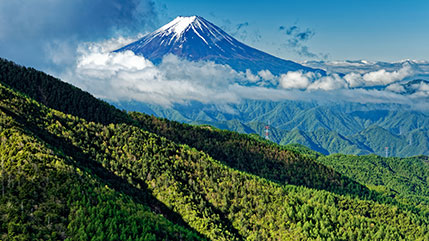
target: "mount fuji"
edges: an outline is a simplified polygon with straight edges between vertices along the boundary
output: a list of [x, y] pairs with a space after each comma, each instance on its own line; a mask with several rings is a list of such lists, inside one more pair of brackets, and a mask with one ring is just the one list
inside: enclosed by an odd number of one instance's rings
[[291, 71], [301, 70], [305, 72], [312, 71], [318, 72], [324, 74], [323, 70], [307, 67], [289, 60], [285, 60], [266, 53], [246, 45], [240, 42], [215, 25], [200, 16], [183, 17], [179, 16], [169, 23], [155, 31], [146, 35], [142, 38], [115, 51], [118, 52], [130, 50], [137, 55], [141, 55], [155, 63], [160, 63], [163, 57], [168, 54], [173, 54], [179, 57], [192, 61], [212, 61], [218, 64], [225, 64], [239, 71], [245, 71], [248, 69], [255, 73], [262, 70], [268, 70], [272, 73], [277, 75]]

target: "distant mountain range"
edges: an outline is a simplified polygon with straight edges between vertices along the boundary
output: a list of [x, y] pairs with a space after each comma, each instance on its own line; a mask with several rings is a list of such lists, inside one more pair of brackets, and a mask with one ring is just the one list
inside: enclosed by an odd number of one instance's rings
[[0, 240], [255, 240], [429, 240], [429, 231], [427, 223], [429, 210], [429, 162], [426, 156], [407, 158], [386, 158], [373, 155], [362, 156], [334, 155], [326, 156], [298, 145], [280, 146], [254, 135], [244, 135], [207, 126], [192, 126], [135, 112], [129, 113], [120, 110], [67, 83], [31, 68], [26, 68], [0, 58], [0, 149], [2, 193], [0, 197]]
[[189, 17], [179, 17], [155, 31], [146, 35], [142, 38], [115, 51], [119, 52], [128, 50], [133, 51], [136, 55], [141, 55], [155, 63], [159, 63], [165, 55], [172, 54], [189, 60], [196, 61], [206, 60], [221, 64], [226, 64], [239, 71], [245, 71], [248, 69], [256, 73], [262, 70], [269, 70], [276, 75], [290, 71], [302, 70], [305, 71], [314, 71], [324, 73], [324, 70], [310, 68], [289, 60], [285, 60], [266, 53], [251, 47], [240, 42], [215, 25], [200, 16], [193, 16]]
[[[305, 145], [324, 154], [336, 153], [355, 154], [365, 154], [374, 153], [385, 156], [385, 148], [388, 147], [388, 155], [399, 156], [409, 156], [422, 154], [429, 155], [429, 115], [428, 111], [411, 110], [409, 106], [397, 104], [340, 103], [322, 104], [306, 101], [290, 101], [248, 100], [244, 99], [241, 103], [224, 105], [204, 104], [196, 101], [184, 104], [176, 104], [167, 108], [163, 106], [133, 101], [111, 103], [120, 108], [143, 112], [181, 122], [197, 124], [209, 124], [219, 128], [237, 131], [243, 133], [256, 133], [264, 136], [264, 126], [270, 125], [270, 140], [282, 144], [296, 143]], [[170, 54], [192, 61], [212, 61], [219, 64], [226, 64], [238, 71], [250, 70], [255, 73], [261, 70], [269, 70], [276, 75], [290, 71], [311, 71], [323, 74], [334, 73], [342, 74], [375, 72], [381, 69], [393, 72], [405, 67], [410, 69], [418, 76], [425, 78], [429, 70], [429, 63], [422, 61], [406, 60], [394, 63], [363, 61], [307, 61], [302, 65], [288, 60], [284, 60], [245, 45], [202, 17], [193, 16], [189, 17], [178, 17], [166, 25], [136, 41], [115, 51], [120, 52], [129, 50], [150, 60], [156, 64], [161, 62], [163, 57]], [[404, 79], [403, 81], [384, 86], [376, 85], [362, 88], [367, 89], [384, 90], [390, 87], [389, 91], [402, 95], [417, 95], [425, 92], [429, 85], [429, 81], [422, 79]]]
[[406, 107], [393, 104], [366, 104], [346, 103], [335, 105], [320, 105], [315, 103], [300, 101], [284, 101], [278, 102], [262, 100], [258, 101], [247, 100], [239, 104], [229, 105], [229, 113], [224, 111], [222, 106], [210, 105], [195, 103], [188, 105], [176, 105], [170, 109], [158, 105], [128, 102], [113, 103], [123, 109], [134, 110], [182, 122], [196, 124], [209, 124], [218, 128], [236, 131], [249, 134], [254, 133], [264, 136], [265, 126], [270, 124], [270, 140], [282, 144], [299, 143], [324, 154], [339, 153], [360, 155], [373, 153], [385, 156], [385, 147], [389, 148], [388, 156], [399, 156], [403, 157], [423, 154], [429, 155], [429, 113], [407, 110]]

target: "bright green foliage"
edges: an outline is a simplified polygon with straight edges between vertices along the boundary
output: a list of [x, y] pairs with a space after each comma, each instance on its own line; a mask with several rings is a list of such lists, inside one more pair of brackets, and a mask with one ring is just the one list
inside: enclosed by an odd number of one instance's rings
[[[312, 160], [311, 153], [302, 154], [243, 135], [213, 130], [209, 127], [193, 127], [137, 114], [131, 115], [139, 122], [127, 121], [110, 124], [93, 122], [48, 108], [12, 90], [0, 85], [1, 154], [7, 164], [2, 174], [2, 183], [8, 183], [9, 177], [14, 177], [13, 188], [6, 189], [1, 204], [1, 239], [37, 239], [104, 240], [197, 239], [201, 236], [216, 240], [429, 240], [429, 212], [424, 207], [412, 209], [399, 204], [389, 199], [380, 200], [363, 186]], [[42, 211], [36, 219], [32, 209]]]
[[150, 116], [135, 112], [129, 114], [145, 129], [165, 137], [178, 143], [183, 143], [202, 151], [206, 152], [214, 158], [221, 161], [227, 165], [236, 169], [257, 175], [282, 184], [288, 184], [301, 185], [312, 188], [328, 190], [343, 194], [362, 195], [370, 195], [369, 190], [357, 183], [336, 173], [331, 169], [319, 164], [306, 155], [301, 155], [300, 153], [288, 150], [293, 148], [283, 148], [270, 142], [258, 140], [247, 135], [239, 134], [235, 132], [223, 131], [206, 126], [201, 127], [189, 125]]
[[417, 204], [422, 202], [426, 205], [429, 205], [429, 164], [428, 157], [424, 156], [420, 156], [405, 158], [398, 158], [394, 157], [386, 158], [374, 155], [359, 156], [335, 154], [333, 155], [320, 157], [318, 161], [332, 167], [339, 172], [366, 185], [372, 189], [376, 190], [395, 197], [399, 199], [405, 199], [414, 200]]
[[[17, 101], [11, 92], [1, 87], [0, 94], [2, 100], [0, 108], [0, 149], [1, 171], [0, 180], [1, 184], [0, 209], [0, 240], [60, 240], [64, 239], [75, 240], [86, 240], [90, 238], [95, 240], [153, 240], [161, 238], [174, 239], [198, 239], [197, 235], [178, 225], [172, 223], [161, 216], [154, 214], [147, 205], [135, 199], [114, 190], [104, 181], [94, 176], [91, 171], [84, 168], [72, 158], [61, 151], [51, 147], [43, 141], [25, 125], [19, 123], [4, 112], [21, 110], [35, 112], [39, 106], [35, 103], [24, 98], [18, 106], [5, 105], [5, 98], [13, 102]], [[31, 109], [25, 107], [31, 102]]]

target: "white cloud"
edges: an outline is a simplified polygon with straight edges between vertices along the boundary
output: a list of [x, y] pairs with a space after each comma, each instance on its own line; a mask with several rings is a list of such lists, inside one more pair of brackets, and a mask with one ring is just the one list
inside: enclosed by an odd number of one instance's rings
[[413, 71], [409, 65], [405, 65], [404, 67], [397, 71], [389, 72], [383, 69], [374, 72], [370, 72], [363, 75], [363, 79], [365, 82], [365, 86], [369, 86], [384, 85], [392, 83], [403, 79], [411, 75]]
[[423, 82], [420, 86], [419, 90], [422, 91], [424, 91], [429, 92], [429, 84], [424, 83]]
[[[269, 100], [304, 100], [326, 102], [348, 101], [366, 103], [370, 102], [381, 103], [391, 103], [414, 104], [420, 101], [421, 97], [429, 96], [429, 85], [418, 86], [414, 94], [406, 97], [400, 94], [402, 85], [396, 83], [413, 72], [406, 66], [395, 71], [378, 70], [365, 73], [350, 73], [342, 77], [336, 74], [329, 74], [323, 77], [320, 73], [297, 71], [291, 71], [276, 77], [268, 70], [263, 70], [254, 75], [249, 69], [245, 72], [238, 72], [226, 65], [222, 65], [207, 61], [193, 62], [181, 59], [173, 55], [165, 56], [160, 64], [155, 65], [150, 61], [129, 51], [116, 53], [110, 52], [133, 40], [131, 39], [118, 38], [99, 43], [89, 43], [80, 45], [75, 66], [61, 76], [65, 80], [103, 99], [114, 101], [135, 101], [170, 106], [175, 103], [185, 104], [191, 101], [220, 105], [224, 111], [228, 111], [228, 104], [237, 103], [244, 99]], [[372, 86], [378, 84], [387, 85], [386, 90], [367, 90], [362, 87]]]
[[263, 80], [268, 81], [274, 80], [276, 77], [268, 70], [262, 70], [258, 72], [258, 74]]
[[303, 71], [290, 71], [285, 74], [282, 74], [279, 79], [279, 83], [282, 88], [287, 89], [305, 89], [317, 78], [321, 76], [313, 72], [308, 72], [304, 73]]
[[353, 72], [344, 76], [344, 78], [351, 88], [363, 86], [364, 82], [362, 75], [358, 73]]
[[343, 78], [336, 74], [331, 74], [333, 75], [324, 76], [316, 80], [315, 82], [308, 86], [309, 91], [310, 90], [318, 90], [316, 89], [325, 90], [333, 90], [345, 88], [347, 87], [347, 85]]
[[259, 81], [260, 79], [261, 78], [257, 75], [254, 75], [251, 71], [250, 69], [246, 69], [246, 79], [253, 83], [255, 83]]
[[361, 74], [353, 72], [348, 74], [343, 77], [348, 82], [349, 86], [353, 88], [358, 87], [369, 86], [367, 87], [374, 86], [383, 86], [402, 80], [407, 77], [412, 76], [413, 72], [412, 68], [408, 65], [404, 65], [403, 67], [398, 70], [392, 71], [386, 71], [385, 69], [381, 69], [376, 71], [368, 72], [364, 74]]
[[180, 59], [172, 55], [166, 56], [158, 66], [141, 56], [136, 55], [130, 51], [116, 53], [110, 52], [112, 45], [116, 45], [112, 40], [98, 44], [88, 44], [80, 47], [79, 52], [80, 56], [75, 66], [62, 76], [62, 78], [92, 93], [98, 97], [114, 101], [137, 101], [160, 104], [166, 106], [176, 103], [185, 103], [193, 100], [205, 103], [237, 103], [241, 98], [230, 89], [236, 83], [245, 83], [260, 78], [256, 76], [237, 72], [226, 65], [221, 65], [210, 62], [192, 62]]
[[288, 89], [292, 89], [323, 90], [331, 90], [343, 88], [347, 87], [347, 85], [343, 79], [338, 75], [334, 74], [323, 76], [318, 73], [311, 72], [295, 71], [290, 71], [286, 74], [281, 75], [279, 80], [281, 88]]
[[418, 84], [414, 86], [413, 86], [416, 91], [413, 95], [414, 97], [418, 97], [429, 98], [429, 84], [425, 83], [421, 82], [423, 83]]

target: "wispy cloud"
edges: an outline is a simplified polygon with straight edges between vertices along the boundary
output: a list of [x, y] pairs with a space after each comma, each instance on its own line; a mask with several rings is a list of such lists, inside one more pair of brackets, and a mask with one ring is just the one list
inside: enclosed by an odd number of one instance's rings
[[[224, 31], [241, 41], [245, 42], [247, 44], [253, 44], [258, 43], [262, 41], [262, 36], [258, 29], [251, 28], [251, 24], [248, 22], [244, 22], [234, 23], [230, 20], [228, 19], [224, 19], [220, 21], [222, 22], [221, 27]], [[215, 14], [212, 13], [211, 15], [213, 18], [217, 18]]]
[[308, 29], [310, 28], [302, 29], [298, 25], [293, 25], [288, 27], [282, 25], [277, 29], [286, 36], [286, 47], [292, 50], [302, 57], [312, 58], [327, 59], [329, 55], [321, 53], [315, 53], [309, 50], [309, 47], [305, 43], [312, 38], [315, 34], [314, 30]]

